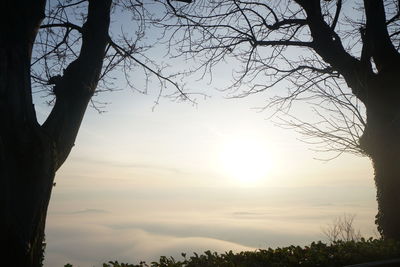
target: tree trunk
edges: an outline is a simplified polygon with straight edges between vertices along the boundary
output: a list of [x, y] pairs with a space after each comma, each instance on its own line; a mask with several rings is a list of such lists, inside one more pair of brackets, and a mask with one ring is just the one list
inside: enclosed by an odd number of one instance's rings
[[[384, 238], [389, 238], [397, 240], [400, 240], [400, 210], [399, 206], [400, 202], [400, 151], [397, 145], [397, 151], [389, 151], [373, 158], [373, 162], [375, 173], [375, 181], [377, 190], [378, 212], [376, 216], [376, 222], [379, 231]], [[398, 142], [398, 140], [391, 140], [393, 141]]]
[[37, 122], [32, 100], [30, 74], [30, 60], [33, 43], [40, 23], [44, 16], [45, 1], [26, 1], [2, 1], [0, 8], [1, 12], [0, 47], [0, 195], [1, 202], [0, 207], [1, 218], [0, 223], [0, 241], [3, 247], [0, 251], [1, 262], [2, 266], [40, 266], [42, 257], [42, 246], [47, 208], [50, 196], [55, 171], [53, 159], [53, 151], [50, 140], [41, 130]]
[[20, 140], [11, 136], [7, 137], [2, 134], [1, 157], [0, 163], [1, 169], [1, 213], [3, 214], [1, 222], [1, 242], [5, 248], [1, 250], [2, 265], [7, 266], [30, 266], [34, 267], [41, 266], [41, 262], [43, 258], [43, 250], [42, 246], [44, 239], [45, 220], [55, 172], [52, 152], [53, 150], [49, 145], [40, 138], [32, 138], [32, 142], [28, 144], [21, 150]]
[[400, 164], [400, 149], [399, 138], [400, 134], [398, 125], [388, 124], [380, 129], [381, 133], [380, 137], [374, 136], [375, 141], [373, 145], [368, 147], [368, 149], [374, 149], [369, 154], [372, 160], [374, 169], [375, 181], [377, 191], [378, 213], [375, 221], [382, 236], [382, 237], [391, 239], [400, 240]]
[[400, 95], [396, 81], [398, 70], [394, 69], [389, 72], [377, 75], [376, 79], [372, 80], [370, 85], [369, 96], [366, 102], [367, 114], [367, 125], [360, 140], [360, 144], [366, 153], [372, 160], [374, 169], [375, 181], [377, 191], [378, 213], [375, 220], [382, 237], [391, 239], [400, 240], [400, 139], [400, 106], [398, 102]]
[[73, 146], [88, 103], [96, 88], [100, 75], [106, 47], [109, 39], [108, 32], [111, 0], [89, 0], [87, 20], [82, 28], [82, 43], [79, 56], [67, 68], [55, 87], [56, 102], [49, 117], [43, 125], [38, 124], [32, 100], [30, 69], [32, 47], [40, 24], [44, 16], [45, 0], [20, 0], [22, 1], [6, 0], [0, 2], [0, 78], [0, 214], [0, 241], [4, 248], [0, 250], [1, 266], [30, 267], [40, 267], [43, 259], [43, 246], [46, 215], [56, 170], [60, 167], [68, 156]]

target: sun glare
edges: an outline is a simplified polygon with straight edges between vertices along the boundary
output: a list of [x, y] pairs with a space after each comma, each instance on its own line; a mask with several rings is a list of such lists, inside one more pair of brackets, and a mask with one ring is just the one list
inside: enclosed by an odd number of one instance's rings
[[223, 169], [230, 177], [234, 178], [242, 184], [246, 185], [250, 185], [265, 179], [272, 166], [272, 161], [267, 147], [261, 142], [252, 138], [238, 137], [226, 142], [222, 149], [220, 157]]

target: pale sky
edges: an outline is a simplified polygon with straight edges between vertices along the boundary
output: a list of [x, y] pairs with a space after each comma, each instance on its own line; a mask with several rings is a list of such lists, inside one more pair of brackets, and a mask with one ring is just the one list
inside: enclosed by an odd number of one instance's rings
[[[70, 157], [58, 172], [49, 210], [46, 232], [47, 247], [46, 254], [46, 266], [60, 266], [68, 262], [81, 266], [98, 266], [109, 259], [137, 263], [141, 260], [155, 260], [162, 255], [180, 257], [180, 253], [202, 252], [209, 249], [221, 252], [229, 250], [238, 251], [295, 244], [304, 245], [313, 241], [324, 239], [322, 229], [336, 217], [345, 213], [356, 214], [356, 225], [365, 236], [373, 235], [376, 206], [372, 170], [368, 159], [347, 155], [326, 163], [312, 158], [322, 156], [311, 151], [309, 146], [296, 139], [300, 136], [292, 131], [273, 126], [266, 116], [251, 109], [254, 105], [252, 99], [230, 100], [217, 96], [200, 103], [197, 107], [186, 104], [171, 103], [165, 100], [152, 112], [153, 95], [144, 96], [127, 91], [110, 93], [111, 103], [103, 115], [89, 108]], [[261, 169], [265, 172], [253, 180], [235, 176], [235, 166], [229, 165], [229, 159], [235, 163], [253, 159], [257, 165], [252, 167]], [[260, 162], [245, 150], [238, 151], [237, 160], [230, 155], [244, 143], [251, 147], [258, 144], [262, 149], [265, 162]]]
[[[190, 89], [210, 95], [206, 100], [199, 98], [197, 107], [187, 103], [174, 103], [164, 98], [153, 111], [158, 91], [157, 83], [151, 84], [148, 96], [126, 90], [102, 94], [99, 99], [109, 102], [102, 115], [89, 107], [73, 149], [66, 162], [57, 173], [47, 220], [45, 266], [62, 266], [68, 262], [77, 266], [100, 266], [104, 262], [115, 260], [137, 264], [140, 260], [153, 261], [164, 255], [179, 258], [181, 253], [203, 252], [207, 250], [222, 252], [231, 250], [238, 251], [289, 245], [304, 245], [313, 241], [326, 240], [321, 230], [334, 219], [346, 213], [356, 215], [355, 224], [366, 238], [375, 234], [374, 217], [377, 211], [372, 167], [369, 159], [347, 154], [328, 162], [313, 159], [328, 156], [310, 151], [312, 147], [299, 140], [301, 136], [294, 131], [274, 126], [267, 112], [258, 112], [253, 108], [265, 105], [267, 97], [261, 94], [242, 99], [225, 99], [226, 94], [215, 90], [227, 85], [231, 79], [231, 70], [225, 66], [216, 70], [212, 84], [202, 81], [190, 83]], [[35, 100], [39, 119], [42, 121], [48, 110], [39, 96]], [[187, 68], [184, 62], [175, 62], [174, 68]], [[307, 114], [308, 106], [299, 107], [300, 113]], [[155, 51], [154, 55], [160, 58], [164, 51]]]

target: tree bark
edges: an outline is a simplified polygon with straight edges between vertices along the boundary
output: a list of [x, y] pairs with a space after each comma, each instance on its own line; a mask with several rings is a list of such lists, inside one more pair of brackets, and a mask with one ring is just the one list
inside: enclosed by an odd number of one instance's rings
[[32, 136], [28, 142], [21, 146], [21, 141], [11, 135], [1, 134], [1, 141], [0, 149], [1, 157], [0, 161], [1, 189], [1, 211], [2, 215], [1, 228], [1, 241], [5, 248], [1, 250], [2, 262], [5, 266], [41, 266], [43, 255], [42, 245], [44, 238], [45, 221], [55, 173], [54, 156], [54, 150], [45, 136], [36, 136], [32, 132]]
[[372, 161], [375, 174], [375, 182], [377, 190], [378, 213], [376, 216], [376, 222], [379, 231], [384, 238], [400, 240], [400, 210], [398, 206], [400, 203], [400, 146], [399, 138], [400, 134], [400, 107], [398, 100], [400, 97], [400, 89], [397, 82], [397, 78], [400, 73], [399, 68], [376, 75], [375, 79], [370, 80], [369, 96], [366, 102], [367, 114], [367, 125], [360, 140], [360, 145]]
[[365, 102], [367, 110], [367, 125], [360, 140], [360, 145], [372, 160], [375, 173], [375, 182], [377, 190], [378, 213], [375, 220], [382, 237], [391, 239], [400, 240], [400, 210], [398, 206], [400, 202], [400, 144], [399, 140], [400, 132], [400, 107], [399, 103], [400, 95], [399, 85], [398, 81], [400, 73], [400, 56], [391, 41], [387, 29], [384, 5], [382, 0], [376, 1], [364, 0], [364, 4], [366, 16], [366, 24], [365, 39], [363, 43], [366, 48], [366, 55], [374, 60], [378, 72], [373, 78], [369, 79], [368, 86], [368, 97]]
[[45, 0], [37, 1], [22, 0], [22, 1], [7, 0], [1, 2], [0, 7], [0, 58], [0, 209], [1, 216], [0, 225], [0, 241], [4, 248], [0, 250], [1, 264], [5, 266], [28, 267], [39, 267], [43, 258], [43, 244], [46, 216], [56, 170], [60, 167], [68, 156], [73, 146], [88, 103], [96, 88], [100, 74], [106, 46], [109, 40], [108, 33], [111, 0], [89, 0], [88, 15], [87, 20], [83, 27], [81, 51], [78, 58], [68, 66], [54, 89], [56, 93], [56, 103], [49, 117], [43, 125], [38, 124], [32, 100], [30, 73], [31, 52], [36, 34], [44, 15]]
[[0, 47], [0, 175], [0, 211], [2, 216], [0, 222], [0, 241], [5, 248], [0, 251], [3, 266], [40, 266], [42, 250], [46, 212], [55, 172], [52, 156], [53, 150], [48, 139], [40, 130], [36, 117], [32, 101], [30, 75], [30, 58], [34, 40], [41, 21], [44, 17], [44, 11], [45, 1], [2, 1], [0, 8], [1, 12]]
[[[374, 156], [372, 160], [375, 172], [375, 182], [377, 190], [378, 212], [376, 216], [376, 223], [379, 231], [382, 237], [390, 239], [400, 240], [400, 231], [399, 227], [400, 223], [400, 211], [399, 206], [400, 200], [400, 196], [399, 192], [400, 188], [400, 155], [399, 146], [395, 145], [398, 149], [388, 148], [387, 152]], [[391, 141], [398, 142], [398, 138], [396, 139]]]
[[[377, 189], [378, 212], [376, 219], [379, 231], [384, 238], [392, 238], [400, 241], [400, 210], [397, 206], [400, 202], [400, 144], [399, 140], [400, 132], [400, 92], [398, 84], [398, 78], [400, 74], [400, 55], [393, 45], [388, 34], [383, 0], [364, 0], [366, 20], [365, 29], [361, 28], [362, 46], [362, 52], [360, 60], [350, 55], [344, 48], [339, 37], [324, 19], [321, 9], [321, 0], [295, 0], [305, 11], [307, 15], [307, 21], [313, 40], [313, 47], [316, 53], [342, 75], [355, 96], [364, 103], [367, 111], [367, 118], [365, 130], [359, 141], [361, 149], [372, 159], [375, 172], [375, 181]], [[376, 70], [372, 69], [372, 58], [375, 64]]]

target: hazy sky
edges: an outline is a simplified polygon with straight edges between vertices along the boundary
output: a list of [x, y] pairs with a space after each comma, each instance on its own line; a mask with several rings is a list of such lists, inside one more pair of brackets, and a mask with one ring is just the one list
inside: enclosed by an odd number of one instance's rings
[[[59, 266], [68, 262], [82, 266], [100, 266], [101, 262], [114, 259], [136, 263], [141, 260], [155, 260], [162, 255], [179, 256], [181, 252], [202, 252], [208, 249], [222, 252], [228, 250], [236, 251], [296, 244], [306, 244], [314, 240], [324, 239], [321, 229], [342, 213], [356, 213], [356, 226], [367, 236], [372, 234], [374, 229], [373, 218], [376, 212], [375, 193], [370, 163], [367, 159], [346, 155], [329, 162], [316, 161], [312, 157], [321, 156], [310, 151], [308, 146], [296, 139], [298, 135], [291, 131], [272, 126], [263, 113], [258, 113], [250, 108], [255, 104], [250, 100], [227, 100], [217, 96], [201, 103], [196, 107], [164, 101], [152, 112], [153, 95], [145, 96], [125, 91], [112, 93], [109, 97], [112, 101], [103, 115], [89, 109], [70, 157], [58, 173], [49, 210], [46, 232], [47, 247], [46, 256], [46, 266]], [[257, 144], [266, 151], [265, 162], [268, 167], [262, 177], [247, 182], [230, 170], [226, 159], [236, 161], [226, 154], [235, 154], [235, 143], [240, 145], [249, 141], [250, 146]], [[236, 155], [241, 160], [252, 159], [252, 154]]]
[[[180, 258], [180, 253], [202, 252], [208, 250], [223, 252], [229, 250], [237, 251], [297, 244], [302, 245], [325, 238], [321, 229], [343, 213], [356, 214], [356, 225], [366, 237], [374, 234], [374, 217], [377, 212], [372, 168], [368, 158], [345, 155], [329, 162], [319, 161], [313, 158], [328, 156], [314, 153], [309, 145], [299, 141], [299, 135], [293, 131], [275, 127], [266, 113], [258, 112], [253, 108], [265, 105], [266, 95], [257, 95], [242, 99], [225, 99], [223, 94], [213, 88], [226, 86], [231, 79], [231, 70], [225, 66], [216, 70], [212, 86], [203, 81], [189, 85], [192, 91], [205, 92], [212, 97], [205, 100], [199, 99], [197, 107], [186, 103], [173, 103], [165, 99], [153, 110], [158, 90], [157, 84], [151, 84], [148, 96], [127, 90], [101, 94], [100, 99], [110, 102], [102, 115], [89, 107], [71, 155], [58, 172], [49, 209], [46, 230], [47, 245], [45, 266], [62, 266], [68, 262], [78, 266], [99, 266], [104, 261], [115, 260], [137, 263], [141, 260], [156, 260], [162, 255]], [[38, 116], [42, 121], [48, 110], [41, 98], [35, 98]], [[307, 106], [299, 106], [299, 112], [307, 115]], [[175, 68], [188, 68], [181, 61]], [[156, 51], [155, 55], [162, 55], [164, 51]]]

